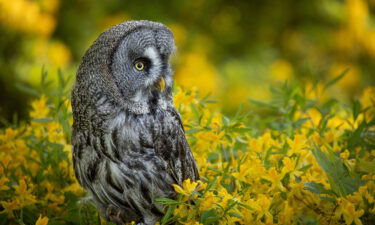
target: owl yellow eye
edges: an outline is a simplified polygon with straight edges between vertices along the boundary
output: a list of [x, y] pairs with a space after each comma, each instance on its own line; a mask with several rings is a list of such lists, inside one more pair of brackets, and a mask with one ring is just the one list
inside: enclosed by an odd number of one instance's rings
[[145, 64], [143, 62], [139, 61], [135, 63], [134, 66], [138, 71], [140, 71], [144, 70], [145, 66]]

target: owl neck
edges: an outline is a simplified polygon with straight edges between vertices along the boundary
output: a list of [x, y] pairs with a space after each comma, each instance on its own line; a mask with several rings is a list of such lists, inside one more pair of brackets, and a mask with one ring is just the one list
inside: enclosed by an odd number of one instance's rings
[[135, 96], [126, 102], [127, 109], [132, 112], [136, 114], [144, 114], [152, 112], [158, 109], [165, 110], [166, 110], [168, 106], [172, 106], [173, 104], [171, 100], [172, 98], [167, 96], [169, 95], [168, 94], [157, 91], [153, 91], [146, 93], [140, 91], [135, 94]]

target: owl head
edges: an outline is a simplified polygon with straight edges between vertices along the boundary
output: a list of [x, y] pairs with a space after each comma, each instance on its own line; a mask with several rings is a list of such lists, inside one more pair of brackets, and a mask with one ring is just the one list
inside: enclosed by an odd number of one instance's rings
[[169, 59], [175, 48], [172, 32], [167, 27], [160, 23], [142, 20], [143, 21], [129, 21], [113, 27], [101, 34], [85, 54], [77, 73], [76, 85], [73, 89], [73, 96], [80, 98], [80, 104], [86, 101], [94, 103], [93, 101], [99, 101], [103, 98], [129, 109], [140, 113], [147, 112], [153, 107], [157, 107], [158, 104], [166, 104], [172, 101], [171, 93], [172, 87], [172, 72], [169, 63]]

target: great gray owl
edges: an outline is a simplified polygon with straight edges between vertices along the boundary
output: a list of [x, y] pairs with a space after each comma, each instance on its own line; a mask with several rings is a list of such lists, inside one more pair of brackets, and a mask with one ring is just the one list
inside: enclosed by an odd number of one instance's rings
[[113, 27], [101, 34], [98, 38], [86, 52], [78, 69], [75, 84], [72, 91], [73, 125], [73, 159], [75, 174], [80, 184], [88, 191], [102, 215], [108, 220], [119, 224], [132, 221], [143, 224], [154, 224], [164, 213], [163, 206], [154, 202], [155, 198], [162, 197], [175, 198], [176, 194], [171, 185], [180, 184], [186, 179], [197, 180], [199, 177], [195, 162], [186, 140], [182, 123], [179, 114], [173, 106], [172, 91], [172, 73], [169, 62], [169, 57], [175, 50], [172, 32], [165, 26], [159, 23], [148, 21], [129, 21]]

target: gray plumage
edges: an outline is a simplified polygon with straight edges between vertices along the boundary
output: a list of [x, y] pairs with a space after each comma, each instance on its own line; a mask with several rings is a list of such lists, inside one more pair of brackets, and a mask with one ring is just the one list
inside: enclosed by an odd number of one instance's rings
[[[172, 72], [168, 61], [170, 56], [174, 51], [173, 34], [167, 27], [159, 23], [147, 21], [129, 21], [113, 27], [101, 34], [85, 54], [77, 72], [76, 82], [72, 90], [73, 126], [73, 159], [75, 174], [80, 184], [89, 192], [102, 215], [107, 219], [118, 224], [134, 221], [145, 224], [154, 224], [165, 212], [162, 205], [155, 203], [154, 199], [160, 197], [174, 198], [176, 195], [171, 184], [181, 184], [184, 179], [198, 180], [199, 176], [194, 159], [187, 143], [179, 114], [173, 106], [172, 91]], [[161, 90], [160, 83], [163, 79], [165, 83], [165, 90]], [[143, 63], [138, 65], [139, 60]]]

